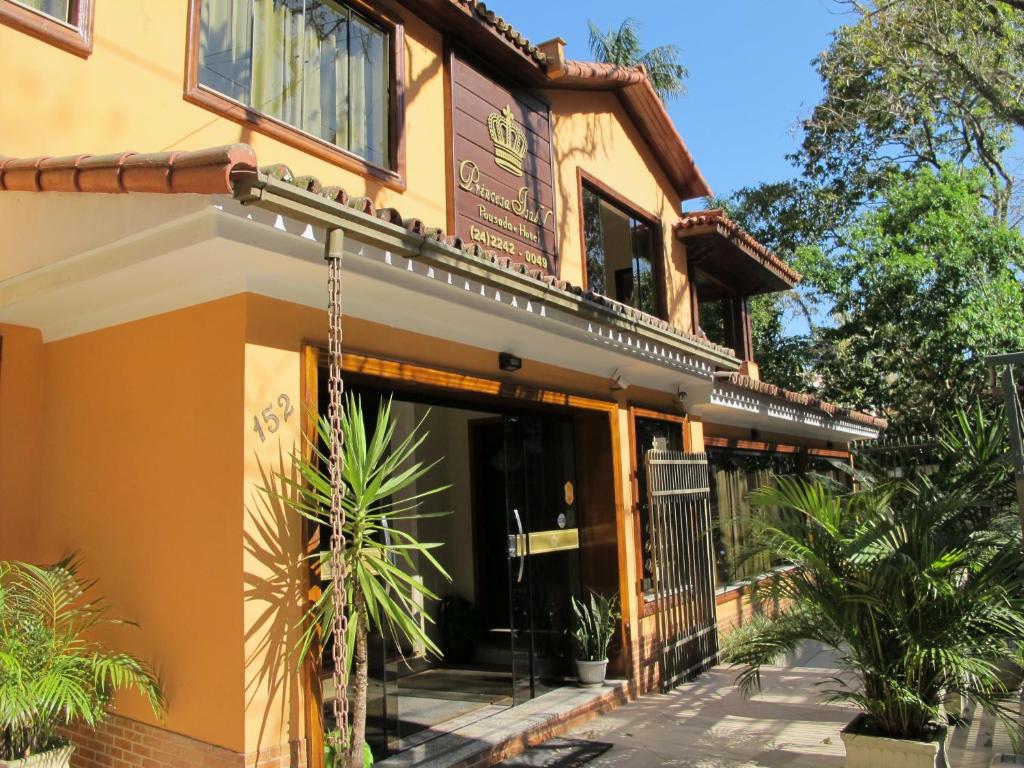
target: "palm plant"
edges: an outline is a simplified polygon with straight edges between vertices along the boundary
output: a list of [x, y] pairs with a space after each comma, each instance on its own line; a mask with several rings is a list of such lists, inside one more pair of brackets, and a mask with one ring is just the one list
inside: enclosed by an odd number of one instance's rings
[[114, 625], [133, 625], [128, 620], [109, 618], [107, 601], [86, 596], [95, 583], [79, 579], [75, 563], [66, 560], [48, 568], [15, 561], [0, 561], [0, 760], [17, 760], [65, 746], [58, 729], [80, 722], [92, 728], [105, 719], [113, 696], [120, 689], [133, 688], [147, 699], [156, 715], [161, 715], [165, 704], [157, 676], [147, 664], [128, 654], [111, 651], [91, 638], [95, 632]]
[[[424, 464], [414, 457], [429, 433], [422, 430], [423, 420], [400, 441], [395, 441], [397, 423], [392, 414], [390, 400], [381, 402], [372, 434], [368, 436], [360, 398], [348, 395], [341, 418], [345, 524], [346, 547], [341, 565], [346, 577], [349, 624], [348, 652], [344, 658], [352, 660], [353, 701], [351, 730], [343, 754], [335, 758], [339, 763], [362, 767], [364, 760], [368, 667], [367, 646], [369, 631], [379, 631], [440, 656], [442, 652], [420, 625], [422, 599], [438, 599], [416, 576], [417, 560], [433, 568], [447, 580], [451, 578], [431, 552], [442, 544], [420, 542], [401, 525], [443, 513], [423, 513], [418, 509], [425, 498], [445, 490], [447, 486], [419, 490], [414, 485], [438, 463]], [[316, 439], [309, 459], [297, 454], [293, 458], [300, 480], [280, 476], [290, 493], [283, 500], [294, 510], [317, 525], [331, 526], [331, 487], [329, 461], [332, 432], [327, 416], [318, 418]], [[329, 582], [308, 612], [299, 651], [303, 659], [319, 648], [318, 638], [330, 636], [334, 620], [333, 585]], [[317, 556], [320, 568], [337, 567], [326, 552]], [[338, 723], [337, 727], [344, 730], [348, 724]]]
[[576, 624], [574, 635], [577, 647], [577, 658], [582, 661], [602, 661], [607, 659], [607, 653], [620, 615], [618, 596], [607, 597], [591, 592], [589, 604], [572, 598], [572, 603]]
[[679, 61], [680, 51], [676, 45], [662, 45], [643, 52], [639, 37], [640, 22], [634, 18], [626, 18], [617, 29], [601, 30], [592, 20], [588, 20], [589, 32], [589, 44], [592, 56], [599, 62], [626, 67], [644, 66], [653, 86], [663, 100], [685, 94], [686, 89], [684, 81], [688, 74], [686, 69]]
[[758, 489], [751, 494], [752, 505], [778, 508], [783, 514], [754, 522], [759, 548], [795, 566], [755, 592], [758, 599], [768, 597], [783, 608], [736, 631], [726, 640], [725, 659], [744, 667], [737, 681], [746, 694], [760, 686], [760, 669], [810, 639], [834, 650], [853, 680], [839, 679], [826, 697], [855, 704], [866, 713], [865, 730], [876, 735], [928, 741], [941, 719], [943, 694], [966, 695], [1018, 732], [1006, 685], [1001, 681], [1000, 666], [1022, 661], [1015, 641], [1024, 635], [1024, 572], [1019, 529], [991, 525], [992, 515], [979, 520], [978, 509], [988, 508], [1007, 478], [1002, 455], [989, 428], [960, 413], [940, 441], [939, 473], [908, 470], [896, 478], [861, 476], [862, 488], [847, 494], [818, 479], [778, 478], [776, 486]]

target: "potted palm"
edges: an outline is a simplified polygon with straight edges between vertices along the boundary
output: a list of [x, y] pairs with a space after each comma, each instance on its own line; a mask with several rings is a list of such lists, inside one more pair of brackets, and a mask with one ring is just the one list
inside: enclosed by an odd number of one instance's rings
[[618, 596], [606, 597], [591, 592], [589, 602], [578, 601], [573, 596], [572, 603], [575, 619], [576, 668], [580, 686], [596, 686], [604, 683], [608, 662], [608, 651], [620, 614]]
[[109, 618], [107, 602], [86, 595], [94, 583], [79, 580], [74, 563], [69, 560], [47, 568], [14, 561], [0, 561], [0, 768], [67, 768], [73, 748], [62, 734], [62, 729], [79, 723], [92, 727], [106, 719], [113, 695], [120, 689], [133, 688], [146, 697], [157, 716], [163, 711], [163, 697], [156, 676], [148, 665], [128, 654], [111, 651], [91, 638], [96, 630], [113, 625], [127, 625], [131, 622]]
[[[373, 763], [365, 739], [369, 670], [367, 644], [370, 631], [390, 634], [399, 648], [403, 645], [422, 648], [440, 658], [441, 650], [425, 630], [419, 618], [432, 619], [421, 610], [425, 601], [439, 599], [417, 576], [417, 567], [428, 566], [450, 581], [450, 577], [431, 552], [442, 544], [421, 542], [407, 530], [409, 522], [448, 513], [425, 513], [419, 508], [424, 499], [445, 490], [447, 486], [424, 488], [420, 480], [437, 464], [417, 461], [417, 452], [427, 437], [422, 420], [407, 435], [396, 439], [397, 422], [389, 399], [380, 403], [372, 433], [368, 433], [361, 400], [349, 394], [341, 418], [346, 546], [341, 564], [347, 580], [348, 658], [352, 669], [343, 671], [352, 684], [351, 723], [335, 723], [339, 737], [330, 740], [327, 762], [332, 765], [360, 768]], [[316, 440], [310, 447], [310, 459], [298, 453], [292, 456], [300, 479], [279, 475], [287, 493], [280, 497], [289, 508], [316, 524], [331, 526], [331, 481], [328, 461], [333, 430], [326, 414], [318, 418]], [[308, 612], [298, 654], [304, 659], [312, 653], [323, 653], [318, 638], [330, 636], [334, 622], [333, 585], [329, 580]], [[336, 568], [328, 551], [315, 555], [319, 569]]]
[[778, 478], [776, 486], [759, 489], [751, 494], [752, 505], [777, 508], [782, 512], [758, 523], [757, 549], [785, 559], [794, 567], [761, 588], [781, 609], [738, 630], [726, 642], [725, 660], [744, 667], [737, 682], [746, 693], [759, 687], [759, 670], [806, 641], [817, 641], [834, 650], [846, 672], [826, 694], [830, 700], [850, 702], [864, 711], [842, 732], [849, 766], [927, 768], [946, 765], [943, 746], [948, 726], [942, 700], [950, 695], [970, 697], [1017, 732], [1002, 671], [1006, 665], [1020, 666], [1015, 639], [1024, 636], [1024, 571], [1019, 527], [1001, 525], [993, 512], [992, 500], [1004, 499], [1009, 476], [1002, 442], [981, 436], [961, 413], [956, 420], [960, 432], [947, 431], [939, 447], [938, 472], [913, 469], [859, 477], [865, 484], [854, 492], [842, 492], [818, 479]]

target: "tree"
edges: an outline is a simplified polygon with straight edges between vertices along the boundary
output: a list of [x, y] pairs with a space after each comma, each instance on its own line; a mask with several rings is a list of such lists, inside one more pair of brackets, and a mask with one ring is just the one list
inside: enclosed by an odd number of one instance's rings
[[644, 52], [639, 39], [640, 22], [634, 18], [626, 18], [617, 29], [602, 31], [592, 20], [588, 20], [590, 50], [596, 61], [627, 67], [644, 66], [653, 86], [663, 100], [686, 94], [684, 80], [688, 74], [686, 68], [679, 63], [680, 50], [674, 45], [662, 45]]
[[824, 96], [803, 125], [804, 139], [795, 159], [800, 163], [806, 178], [830, 189], [848, 207], [855, 207], [879, 191], [894, 170], [912, 172], [921, 167], [938, 168], [946, 163], [984, 169], [987, 176], [986, 196], [997, 218], [1007, 218], [1015, 179], [1003, 156], [1012, 143], [1012, 127], [1024, 124], [1024, 13], [1001, 0], [846, 0], [858, 19], [836, 31], [831, 45], [815, 62], [824, 84]]
[[[344, 657], [352, 662], [353, 697], [351, 735], [343, 744], [341, 764], [361, 768], [364, 764], [366, 714], [369, 673], [367, 642], [371, 629], [440, 656], [441, 650], [420, 625], [422, 601], [439, 599], [414, 575], [418, 565], [430, 566], [449, 581], [450, 577], [431, 552], [442, 544], [420, 542], [402, 526], [410, 521], [437, 515], [418, 511], [423, 499], [445, 490], [446, 486], [421, 490], [416, 485], [435, 465], [416, 461], [416, 452], [428, 435], [422, 431], [422, 420], [406, 437], [395, 440], [397, 421], [392, 417], [390, 401], [380, 403], [373, 432], [368, 434], [360, 399], [349, 395], [341, 416], [344, 497], [346, 546], [342, 560], [347, 588], [349, 651]], [[290, 493], [283, 499], [292, 509], [318, 525], [331, 525], [331, 481], [328, 456], [333, 432], [327, 416], [321, 416], [317, 427], [319, 443], [314, 446], [311, 460], [297, 454], [293, 457], [300, 479], [280, 476]], [[334, 621], [333, 584], [328, 584], [307, 614], [306, 628], [300, 648], [303, 658], [314, 650], [317, 637], [330, 637]], [[322, 552], [319, 567], [336, 567], [329, 552]], [[344, 735], [347, 724], [339, 723], [335, 725]]]
[[799, 268], [832, 303], [831, 318], [835, 325], [818, 330], [818, 374], [823, 398], [870, 408], [890, 417], [894, 428], [932, 435], [955, 408], [980, 396], [987, 384], [984, 355], [1024, 347], [1024, 291], [1019, 278], [1024, 271], [1024, 236], [988, 216], [983, 198], [985, 184], [980, 172], [962, 172], [945, 165], [937, 172], [925, 168], [909, 179], [899, 176], [890, 181], [879, 208], [866, 210], [843, 236], [848, 246], [810, 259], [806, 250]]

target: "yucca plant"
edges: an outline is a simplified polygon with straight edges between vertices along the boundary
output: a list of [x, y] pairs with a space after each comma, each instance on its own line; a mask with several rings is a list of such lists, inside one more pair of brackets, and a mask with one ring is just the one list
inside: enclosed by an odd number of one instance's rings
[[940, 441], [952, 455], [939, 455], [940, 476], [909, 470], [893, 477], [866, 478], [857, 492], [843, 493], [819, 480], [784, 477], [750, 495], [752, 505], [781, 509], [786, 513], [758, 523], [757, 546], [795, 567], [755, 590], [755, 599], [768, 598], [781, 608], [775, 615], [761, 617], [728, 636], [724, 659], [744, 667], [737, 680], [746, 694], [760, 686], [760, 670], [806, 641], [817, 641], [834, 650], [851, 679], [839, 678], [825, 694], [829, 700], [850, 702], [866, 712], [865, 730], [873, 735], [927, 741], [942, 722], [944, 693], [970, 697], [1017, 733], [1011, 695], [1001, 678], [1000, 667], [1021, 662], [1017, 641], [1024, 636], [1024, 572], [1019, 529], [993, 524], [993, 509], [979, 520], [978, 509], [991, 507], [993, 498], [1002, 498], [1007, 469], [986, 425], [959, 413]]
[[607, 659], [607, 653], [620, 616], [619, 599], [617, 595], [607, 597], [591, 592], [589, 602], [578, 601], [573, 596], [572, 603], [575, 619], [574, 635], [577, 649], [577, 659], [583, 661], [603, 661]]
[[94, 639], [96, 632], [112, 625], [135, 626], [131, 621], [109, 617], [109, 605], [105, 600], [88, 597], [95, 582], [79, 579], [74, 561], [66, 561], [45, 568], [17, 561], [0, 561], [0, 760], [17, 760], [67, 747], [59, 729], [79, 723], [92, 727], [105, 720], [114, 693], [132, 687], [145, 697], [158, 717], [164, 710], [164, 700], [156, 674], [148, 664], [128, 654], [111, 651]]
[[[368, 435], [360, 397], [347, 395], [341, 419], [344, 496], [346, 547], [342, 564], [347, 588], [349, 627], [347, 659], [351, 660], [353, 691], [351, 728], [340, 722], [337, 727], [348, 733], [343, 754], [333, 756], [338, 765], [364, 766], [366, 706], [368, 682], [367, 642], [370, 631], [377, 631], [440, 656], [442, 652], [420, 625], [422, 601], [438, 599], [416, 576], [419, 566], [428, 566], [450, 581], [448, 574], [432, 553], [440, 543], [422, 543], [401, 527], [412, 521], [441, 514], [420, 512], [421, 501], [448, 488], [444, 486], [406, 493], [437, 464], [416, 461], [416, 453], [427, 437], [422, 420], [405, 437], [395, 441], [397, 423], [389, 400], [380, 403], [373, 432]], [[332, 431], [326, 414], [317, 421], [317, 437], [308, 459], [297, 453], [293, 458], [300, 480], [280, 476], [287, 492], [283, 499], [289, 507], [315, 523], [330, 526], [331, 489], [329, 461]], [[302, 659], [319, 649], [319, 638], [330, 636], [334, 619], [332, 583], [328, 583], [308, 612], [299, 652]], [[328, 552], [318, 555], [320, 568], [335, 567]]]

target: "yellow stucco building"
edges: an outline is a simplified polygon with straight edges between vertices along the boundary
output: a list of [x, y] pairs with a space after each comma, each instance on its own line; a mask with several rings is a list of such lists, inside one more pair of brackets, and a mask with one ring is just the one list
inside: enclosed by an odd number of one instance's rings
[[[565, 714], [562, 723], [659, 685], [671, 685], [714, 663], [718, 635], [750, 613], [740, 583], [753, 574], [739, 564], [744, 490], [772, 476], [843, 458], [848, 440], [878, 436], [884, 421], [759, 381], [745, 298], [792, 287], [800, 276], [717, 210], [683, 215], [682, 202], [711, 192], [643, 70], [567, 60], [561, 40], [534, 45], [476, 0], [160, 0], [0, 0], [0, 62], [8, 76], [0, 114], [0, 557], [50, 563], [74, 551], [114, 605], [143, 626], [127, 640], [160, 670], [170, 705], [162, 723], [128, 694], [99, 733], [76, 735], [75, 766], [320, 765], [326, 678], [293, 658], [302, 615], [317, 580], [302, 557], [316, 534], [260, 491], [309, 433], [308, 409], [323, 408], [327, 365], [327, 232], [343, 248], [344, 380], [367, 401], [393, 395], [401, 424], [428, 418], [423, 458], [445, 457], [433, 480], [451, 486], [437, 502], [450, 516], [419, 523], [418, 535], [437, 541], [453, 582], [429, 584], [445, 600], [427, 607], [446, 661], [377, 641], [370, 731], [377, 755], [397, 757], [488, 712], [527, 703], [571, 685], [567, 640], [570, 598], [590, 589], [622, 595], [623, 618], [612, 655], [612, 676], [622, 681]], [[648, 474], [651, 448], [699, 465], [699, 472], [669, 481]], [[654, 489], [693, 499], [659, 511]], [[464, 764], [512, 747], [484, 742]]]

